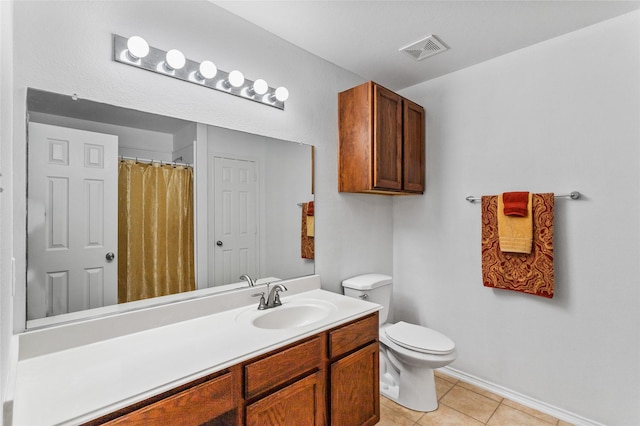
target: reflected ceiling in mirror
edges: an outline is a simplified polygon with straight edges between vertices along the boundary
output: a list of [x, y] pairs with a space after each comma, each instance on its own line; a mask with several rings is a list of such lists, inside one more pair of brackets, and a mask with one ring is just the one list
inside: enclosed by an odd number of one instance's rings
[[[313, 241], [313, 223], [306, 213], [313, 198], [313, 147], [305, 145], [86, 100], [33, 89], [27, 90], [29, 173], [28, 190], [27, 329], [164, 303], [247, 286], [239, 277], [246, 272], [260, 283], [314, 274], [313, 256], [302, 254], [303, 241]], [[153, 250], [147, 247], [120, 251], [124, 240], [138, 242], [142, 238], [122, 231], [122, 227], [130, 218], [122, 200], [147, 199], [122, 188], [122, 174], [117, 168], [128, 157], [130, 163], [153, 163], [162, 176], [173, 173], [173, 169], [192, 169], [191, 197], [181, 201], [171, 198], [167, 205], [179, 205], [183, 216], [191, 218], [192, 239], [185, 238], [183, 228], [167, 225], [173, 234], [165, 230], [151, 247], [163, 256], [180, 245], [192, 250], [192, 257], [167, 262], [172, 268], [154, 270], [127, 281], [125, 288], [150, 280], [149, 275], [161, 276], [151, 290], [141, 289], [142, 296], [123, 304], [123, 264], [130, 270], [143, 269], [155, 261], [136, 255]], [[176, 281], [176, 271], [182, 272], [192, 263], [192, 283], [177, 290], [157, 290]], [[142, 219], [133, 219], [131, 229], [140, 229]], [[144, 236], [157, 231], [144, 230]]]

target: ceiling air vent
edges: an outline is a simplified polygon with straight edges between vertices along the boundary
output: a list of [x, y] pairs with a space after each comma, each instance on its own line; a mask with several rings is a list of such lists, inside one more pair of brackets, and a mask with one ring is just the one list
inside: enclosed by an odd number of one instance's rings
[[399, 50], [419, 61], [448, 49], [448, 47], [434, 35], [430, 35], [422, 39], [400, 49]]

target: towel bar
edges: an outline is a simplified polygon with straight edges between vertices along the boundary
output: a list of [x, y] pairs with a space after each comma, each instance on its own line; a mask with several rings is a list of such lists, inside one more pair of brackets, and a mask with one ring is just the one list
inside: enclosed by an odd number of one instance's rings
[[[558, 198], [568, 198], [574, 200], [578, 200], [581, 196], [581, 194], [577, 191], [573, 191], [569, 194], [561, 195], [556, 195], [553, 197]], [[477, 201], [481, 201], [481, 198], [470, 195], [465, 198], [468, 202], [473, 203]]]

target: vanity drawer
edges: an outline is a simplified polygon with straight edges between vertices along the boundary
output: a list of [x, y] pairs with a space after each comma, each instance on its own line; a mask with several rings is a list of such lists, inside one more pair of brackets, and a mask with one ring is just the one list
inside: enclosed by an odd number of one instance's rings
[[245, 397], [249, 399], [300, 376], [315, 369], [319, 369], [321, 366], [323, 350], [323, 339], [319, 336], [307, 341], [288, 348], [251, 363], [245, 366]]
[[378, 312], [369, 316], [333, 330], [329, 332], [329, 355], [331, 359], [342, 355], [378, 339], [379, 326], [378, 319]]
[[189, 388], [178, 393], [124, 415], [113, 420], [102, 424], [109, 425], [149, 425], [153, 424], [172, 425], [196, 425], [205, 423], [237, 407], [238, 403], [235, 397], [235, 392], [230, 392], [234, 387], [234, 379], [237, 380], [237, 376], [232, 373], [228, 373], [221, 376]]

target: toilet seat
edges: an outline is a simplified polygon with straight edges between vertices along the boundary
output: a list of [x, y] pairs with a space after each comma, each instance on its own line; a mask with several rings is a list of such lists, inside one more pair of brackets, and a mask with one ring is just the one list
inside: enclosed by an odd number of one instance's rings
[[389, 340], [402, 347], [415, 351], [428, 354], [440, 355], [449, 354], [455, 350], [455, 343], [446, 336], [434, 330], [421, 326], [401, 321], [397, 323], [385, 328], [385, 333]]

